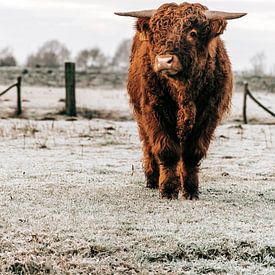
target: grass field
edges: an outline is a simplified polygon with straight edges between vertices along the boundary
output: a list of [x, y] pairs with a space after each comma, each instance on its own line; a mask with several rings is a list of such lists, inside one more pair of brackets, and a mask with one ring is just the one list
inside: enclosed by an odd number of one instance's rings
[[[52, 95], [44, 106], [45, 90], [29, 88], [25, 98], [25, 119], [1, 119], [0, 136], [1, 149], [0, 170], [0, 274], [275, 274], [275, 124], [266, 124], [267, 117], [250, 104], [249, 115], [253, 120], [253, 125], [240, 125], [241, 94], [237, 94], [233, 101], [233, 114], [217, 130], [207, 158], [202, 164], [200, 180], [200, 201], [187, 201], [182, 198], [172, 201], [159, 199], [158, 191], [146, 189], [142, 170], [141, 153], [135, 122], [127, 119], [130, 115], [124, 91], [83, 92], [78, 101], [82, 108], [97, 109], [97, 114], [114, 112], [115, 121], [107, 116], [103, 119], [67, 121], [55, 114], [62, 108], [62, 90], [51, 90]], [[13, 98], [8, 96], [0, 102], [11, 112], [14, 105]], [[262, 99], [272, 107], [275, 101], [274, 97], [268, 98], [263, 94]], [[57, 120], [33, 120], [38, 115], [50, 118]], [[6, 113], [2, 108], [0, 116], [5, 117]], [[102, 102], [96, 100], [103, 96]], [[86, 103], [90, 95], [90, 104]]]

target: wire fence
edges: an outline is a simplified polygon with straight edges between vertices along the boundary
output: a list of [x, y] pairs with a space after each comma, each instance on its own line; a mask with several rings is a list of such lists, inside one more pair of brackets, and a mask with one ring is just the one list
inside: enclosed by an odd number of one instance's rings
[[17, 81], [15, 84], [13, 84], [6, 89], [2, 92], [0, 93], [0, 97], [4, 95], [12, 89], [16, 87], [17, 89], [17, 106], [16, 115], [18, 116], [22, 114], [22, 110], [21, 95], [21, 85], [22, 79], [23, 78], [19, 77], [18, 76]]
[[[70, 62], [66, 62], [68, 63], [65, 63], [65, 88], [66, 90], [65, 111], [64, 113], [69, 116], [76, 116], [77, 114], [76, 108], [75, 91], [75, 63]], [[21, 88], [22, 78], [21, 76], [17, 78], [17, 83], [13, 84], [6, 89], [2, 92], [0, 93], [0, 97], [4, 95], [12, 89], [17, 87], [17, 106], [16, 115], [18, 116], [22, 114], [21, 92]]]
[[245, 84], [244, 82], [244, 92], [243, 109], [243, 120], [244, 124], [246, 124], [248, 123], [247, 114], [247, 98], [248, 96], [260, 107], [272, 116], [275, 117], [275, 113], [274, 113], [266, 107], [254, 97], [251, 91], [249, 89], [247, 81]]
[[[70, 116], [76, 116], [75, 89], [75, 78], [74, 63], [66, 63], [65, 67], [66, 67], [65, 73], [66, 77], [66, 114]], [[243, 110], [243, 120], [244, 124], [248, 124], [247, 113], [247, 97], [249, 97], [260, 107], [268, 113], [273, 117], [275, 117], [275, 113], [262, 104], [259, 100], [257, 100], [250, 90], [247, 81], [244, 85], [244, 89]], [[17, 104], [16, 115], [19, 116], [22, 114], [21, 91], [21, 86], [22, 80], [21, 76], [17, 78], [17, 82], [13, 84], [6, 89], [0, 93], [0, 97], [4, 95], [14, 88], [18, 89], [17, 90]]]

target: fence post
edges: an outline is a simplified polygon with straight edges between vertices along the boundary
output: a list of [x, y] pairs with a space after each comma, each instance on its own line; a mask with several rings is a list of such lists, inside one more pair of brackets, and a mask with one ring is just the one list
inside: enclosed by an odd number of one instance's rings
[[22, 78], [20, 77], [18, 77], [17, 80], [17, 86], [16, 84], [17, 90], [17, 113], [16, 111], [17, 116], [21, 115], [22, 111], [21, 98], [21, 82]]
[[65, 111], [67, 116], [76, 116], [76, 109], [75, 90], [75, 63], [70, 62], [66, 62], [65, 65], [65, 76], [66, 96], [66, 107], [65, 105], [66, 110]]
[[244, 92], [243, 107], [243, 120], [244, 124], [247, 124], [247, 111], [246, 113], [247, 107], [247, 102], [248, 88], [248, 84], [246, 81], [244, 84]]

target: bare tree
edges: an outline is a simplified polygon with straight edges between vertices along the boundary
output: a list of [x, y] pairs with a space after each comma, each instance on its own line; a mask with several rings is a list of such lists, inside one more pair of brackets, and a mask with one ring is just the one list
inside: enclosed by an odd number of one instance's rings
[[127, 69], [129, 64], [129, 60], [131, 48], [131, 40], [129, 39], [125, 39], [119, 44], [117, 49], [114, 55], [112, 62], [112, 66], [116, 68], [125, 69]]
[[32, 67], [34, 67], [38, 65], [40, 66], [49, 67], [58, 67], [62, 66], [64, 62], [70, 58], [70, 52], [65, 45], [60, 42], [56, 40], [52, 40], [44, 43], [44, 45], [38, 49], [37, 53], [30, 55], [27, 59], [27, 66]]
[[78, 67], [87, 70], [85, 69], [92, 68], [102, 68], [106, 65], [107, 61], [107, 58], [101, 51], [98, 47], [94, 47], [96, 48], [89, 49], [85, 49], [79, 52], [79, 53], [76, 58], [76, 62]]
[[83, 69], [87, 70], [87, 69], [89, 66], [90, 53], [89, 50], [83, 50], [79, 52], [76, 58], [76, 63], [78, 67]]
[[17, 62], [13, 54], [12, 49], [11, 49], [8, 47], [5, 48], [0, 51], [0, 66], [8, 66], [6, 67], [12, 66], [16, 66], [17, 64]]
[[256, 75], [261, 76], [265, 74], [266, 62], [266, 57], [264, 52], [259, 52], [252, 57], [250, 61], [252, 65], [252, 71], [254, 75]]
[[271, 67], [271, 73], [270, 71], [271, 75], [271, 76], [275, 76], [275, 65], [274, 63]]

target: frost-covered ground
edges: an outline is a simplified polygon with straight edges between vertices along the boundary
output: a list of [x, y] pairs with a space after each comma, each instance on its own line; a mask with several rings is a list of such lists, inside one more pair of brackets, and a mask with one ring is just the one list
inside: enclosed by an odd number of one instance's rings
[[[132, 118], [129, 107], [126, 89], [108, 90], [96, 90], [85, 88], [87, 89], [76, 89], [76, 99], [78, 110], [80, 115], [86, 118], [100, 118], [122, 120], [128, 120]], [[22, 117], [29, 119], [64, 119], [64, 117], [59, 117], [56, 115], [64, 110], [65, 102], [64, 104], [65, 92], [63, 88], [50, 88], [26, 87], [22, 86], [22, 103], [23, 113]], [[274, 123], [275, 119], [273, 118], [259, 107], [248, 97], [247, 104], [247, 116], [251, 123]], [[15, 112], [16, 100], [16, 91], [14, 90], [8, 93], [4, 96], [0, 98], [1, 109], [0, 110], [0, 118], [4, 118], [12, 116]], [[242, 120], [242, 114], [243, 92], [235, 92], [233, 98], [231, 115], [227, 118], [226, 122], [237, 122]], [[253, 92], [256, 98], [272, 111], [275, 113], [275, 93], [263, 92]], [[0, 85], [0, 92], [6, 88], [6, 87]]]
[[[199, 201], [187, 201], [182, 199], [171, 201], [159, 199], [158, 191], [145, 189], [140, 148], [135, 123], [124, 119], [130, 116], [125, 91], [84, 91], [78, 99], [80, 107], [96, 110], [100, 116], [104, 112], [115, 115], [117, 120], [101, 119], [65, 121], [54, 114], [65, 104], [59, 101], [62, 90], [52, 90], [52, 96], [45, 97], [45, 89], [37, 89], [29, 88], [29, 97], [25, 97], [25, 116], [33, 117], [37, 115], [59, 119], [55, 121], [39, 121], [23, 119], [0, 119], [0, 144], [1, 148], [0, 175], [0, 274], [182, 274], [275, 274], [275, 125], [254, 124], [258, 122], [267, 122], [268, 115], [248, 104], [253, 125], [239, 125], [242, 94], [237, 94], [233, 102], [233, 113], [222, 126], [218, 128], [207, 158], [201, 168], [201, 193]], [[1, 97], [1, 106], [14, 106], [13, 97]], [[274, 96], [259, 94], [264, 102], [274, 107]], [[1, 107], [1, 117], [6, 111]]]

